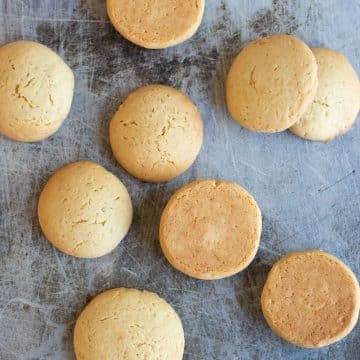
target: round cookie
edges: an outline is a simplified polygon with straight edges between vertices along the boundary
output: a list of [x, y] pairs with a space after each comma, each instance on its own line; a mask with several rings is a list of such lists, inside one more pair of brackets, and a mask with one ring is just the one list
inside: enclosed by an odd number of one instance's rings
[[185, 339], [182, 324], [180, 319], [172, 307], [155, 293], [124, 288], [118, 288], [104, 292], [96, 297], [88, 304], [79, 317], [76, 323], [74, 333], [74, 345], [76, 357], [79, 360], [118, 359], [181, 360], [183, 356]]
[[186, 95], [179, 91], [170, 87], [161, 85], [151, 85], [142, 87], [131, 93], [120, 107], [110, 123], [110, 142], [114, 155], [121, 166], [134, 176], [148, 182], [160, 182], [169, 180], [179, 175], [188, 169], [194, 162], [201, 148], [203, 136], [203, 123], [200, 115], [196, 107]]
[[119, 179], [99, 165], [88, 161], [81, 161], [67, 165], [60, 169], [49, 179], [40, 196], [38, 207], [38, 214], [41, 227], [48, 240], [60, 250], [70, 255], [83, 258], [93, 258], [102, 256], [112, 251], [126, 235], [131, 224], [133, 211], [130, 197], [125, 187]]
[[192, 37], [200, 25], [203, 16], [205, 4], [205, 0], [183, 0], [180, 2], [177, 0], [107, 0], [107, 11], [110, 19], [113, 25], [119, 33], [130, 41], [140, 46], [151, 49], [160, 49], [165, 48], [179, 44]]
[[317, 348], [334, 343], [349, 334], [356, 324], [358, 318], [360, 299], [359, 285], [356, 278], [349, 268], [339, 260], [330, 254], [316, 250], [292, 253], [282, 258], [273, 266], [267, 279], [261, 297], [262, 310], [266, 320], [274, 332], [286, 340], [298, 346], [309, 348]]
[[313, 103], [299, 121], [289, 129], [295, 134], [309, 140], [329, 142], [338, 136], [345, 133], [350, 130], [356, 119], [360, 106], [360, 83], [357, 74], [347, 59], [342, 55], [334, 50], [319, 48], [314, 48], [313, 52], [317, 60], [318, 66], [319, 87]]
[[2, 46], [0, 52], [0, 134], [17, 141], [29, 142], [43, 140], [56, 132], [69, 113], [72, 101], [74, 88], [74, 77], [71, 70], [57, 54], [48, 48], [38, 43], [29, 41], [18, 41]]
[[171, 198], [162, 214], [160, 225], [160, 242], [163, 253], [170, 263], [178, 270], [192, 277], [205, 280], [212, 280], [227, 277], [235, 274], [246, 268], [254, 258], [259, 245], [262, 225], [261, 212], [254, 198], [238, 184], [231, 182], [208, 180], [199, 180], [191, 183], [177, 191]]
[[258, 132], [280, 132], [288, 128], [300, 119], [314, 98], [318, 84], [316, 59], [312, 52], [305, 43], [293, 36], [287, 35], [272, 35], [249, 43], [235, 59], [228, 74], [226, 88], [226, 98], [229, 111], [232, 117], [245, 128]]

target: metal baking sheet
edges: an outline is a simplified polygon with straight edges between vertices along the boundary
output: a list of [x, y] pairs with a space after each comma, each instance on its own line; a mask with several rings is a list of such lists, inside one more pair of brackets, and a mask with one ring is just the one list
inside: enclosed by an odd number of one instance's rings
[[[118, 35], [107, 19], [104, 0], [0, 0], [0, 44], [20, 39], [31, 39], [45, 44], [60, 54], [74, 70], [76, 78], [75, 98], [70, 115], [58, 133], [44, 142], [27, 144], [0, 139], [0, 359], [73, 359], [72, 334], [75, 319], [88, 300], [105, 289], [122, 286], [142, 288], [157, 292], [174, 306], [182, 319], [186, 334], [185, 359], [359, 359], [360, 339], [359, 325], [346, 339], [332, 346], [318, 350], [305, 350], [292, 346], [274, 335], [265, 322], [260, 309], [259, 298], [264, 281], [272, 263], [288, 251], [317, 248], [328, 251], [342, 259], [359, 277], [360, 179], [360, 123], [356, 124], [351, 132], [329, 144], [307, 142], [287, 132], [271, 135], [254, 134], [242, 128], [230, 119], [224, 103], [224, 80], [233, 57], [249, 40], [273, 33], [294, 33], [312, 46], [324, 46], [339, 50], [349, 58], [356, 70], [360, 73], [360, 3], [356, 0], [226, 0], [208, 0], [202, 25], [194, 37], [182, 45], [162, 51], [149, 51], [131, 44]], [[174, 270], [163, 257], [158, 243], [158, 228], [161, 211], [175, 189], [199, 177], [233, 180], [243, 185], [256, 197], [263, 211], [263, 232], [260, 249], [254, 262], [242, 273], [224, 280], [209, 282], [192, 279]], [[164, 184], [145, 184], [131, 177], [116, 164], [109, 145], [108, 132], [109, 120], [129, 92], [139, 86], [152, 83], [164, 83], [178, 88], [189, 94], [199, 107], [205, 123], [204, 147], [194, 166], [179, 178]], [[36, 213], [38, 196], [48, 177], [60, 166], [81, 159], [90, 159], [98, 162], [117, 175], [128, 188], [134, 204], [135, 218], [129, 234], [119, 247], [109, 255], [95, 260], [76, 259], [58, 252], [45, 239], [40, 231]]]

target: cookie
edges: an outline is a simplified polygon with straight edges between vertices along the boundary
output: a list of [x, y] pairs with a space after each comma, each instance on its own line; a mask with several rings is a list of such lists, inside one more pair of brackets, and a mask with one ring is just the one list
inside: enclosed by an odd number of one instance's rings
[[232, 117], [242, 126], [252, 131], [273, 133], [287, 129], [300, 119], [314, 99], [318, 85], [317, 72], [317, 63], [315, 57], [310, 49], [305, 43], [293, 36], [287, 35], [272, 35], [249, 43], [235, 59], [228, 74], [226, 88], [226, 98], [229, 111]]
[[200, 25], [203, 16], [205, 4], [205, 0], [135, 0], [131, 1], [125, 0], [107, 0], [107, 11], [111, 22], [118, 32], [128, 40], [140, 46], [151, 49], [160, 49], [165, 48], [179, 44], [192, 37]]
[[159, 360], [181, 360], [183, 356], [185, 339], [181, 320], [170, 305], [156, 294], [151, 292], [125, 288], [118, 288], [106, 291], [94, 298], [85, 308], [76, 322], [74, 333], [74, 347], [77, 360], [121, 359], [125, 360], [136, 359]]
[[29, 142], [40, 141], [54, 134], [59, 128], [70, 111], [74, 89], [74, 77], [71, 70], [57, 54], [48, 48], [38, 43], [29, 41], [17, 41], [0, 47], [0, 134], [17, 141]]
[[358, 320], [360, 299], [359, 285], [356, 278], [349, 268], [338, 259], [327, 253], [316, 250], [292, 253], [282, 258], [274, 264], [266, 281], [261, 298], [262, 309], [266, 320], [274, 332], [289, 342], [301, 347], [316, 348], [328, 345], [340, 340], [352, 331]]
[[49, 179], [40, 196], [38, 207], [39, 222], [46, 237], [52, 244], [60, 250], [70, 255], [83, 258], [93, 258], [102, 256], [112, 251], [126, 235], [131, 224], [133, 211], [130, 197], [125, 187], [119, 179], [99, 165], [89, 161], [81, 161], [67, 165], [60, 169]]
[[160, 224], [160, 242], [163, 253], [173, 267], [192, 277], [205, 280], [210, 280], [224, 278], [240, 272], [248, 266], [255, 256], [259, 245], [262, 225], [261, 212], [254, 198], [238, 184], [232, 182], [209, 180], [199, 180], [191, 183], [177, 191], [171, 198], [163, 212]]
[[153, 85], [140, 88], [130, 94], [120, 107], [110, 123], [110, 142], [115, 157], [121, 166], [134, 176], [144, 181], [151, 182], [161, 182], [169, 180], [179, 175], [188, 169], [194, 162], [201, 148], [203, 137], [203, 123], [200, 115], [196, 107], [186, 95], [179, 91], [170, 87], [161, 85]]
[[342, 55], [334, 50], [319, 48], [314, 48], [313, 52], [317, 60], [318, 66], [318, 71], [319, 85], [316, 96], [312, 104], [299, 121], [289, 129], [295, 134], [308, 140], [328, 142], [350, 130], [356, 119], [360, 106], [360, 83], [357, 74], [347, 59]]

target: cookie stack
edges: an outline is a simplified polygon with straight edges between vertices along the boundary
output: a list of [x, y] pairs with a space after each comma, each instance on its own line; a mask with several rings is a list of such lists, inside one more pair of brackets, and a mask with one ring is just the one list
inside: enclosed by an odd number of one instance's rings
[[[273, 133], [288, 130], [305, 139], [327, 142], [349, 130], [355, 121], [360, 105], [360, 85], [355, 71], [345, 57], [335, 51], [326, 49], [311, 49], [302, 41], [292, 35], [274, 35], [248, 43], [234, 61], [227, 77], [226, 97], [229, 113], [240, 125], [254, 132]], [[194, 181], [175, 192], [164, 209], [159, 226], [160, 245], [165, 257], [174, 268], [191, 277], [204, 280], [221, 279], [239, 273], [251, 263], [259, 248], [262, 226], [261, 210], [253, 196], [236, 182], [206, 179]], [[261, 301], [264, 317], [274, 332], [295, 345], [312, 348], [328, 345], [346, 336], [356, 324], [359, 312], [360, 294], [357, 279], [348, 267], [330, 254], [315, 250], [295, 253], [285, 256], [273, 266], [263, 290]], [[109, 132], [112, 151], [119, 165], [133, 176], [143, 181], [154, 183], [169, 181], [191, 167], [201, 150], [203, 139], [203, 122], [197, 107], [187, 95], [171, 87], [155, 84], [134, 90], [121, 105], [111, 121]], [[38, 207], [39, 222], [45, 236], [55, 247], [69, 255], [82, 258], [96, 258], [112, 252], [127, 234], [132, 222], [133, 210], [128, 191], [119, 179], [99, 165], [89, 161], [81, 161], [62, 167], [49, 179], [40, 196]], [[104, 292], [91, 301], [78, 318], [74, 334], [75, 353], [78, 359], [182, 359], [184, 350], [184, 332], [180, 319], [168, 303], [151, 292], [120, 288]], [[71, 69], [56, 54], [42, 45], [26, 40], [3, 46], [0, 50], [0, 86], [3, 95], [0, 100], [0, 133], [12, 139], [25, 142], [39, 141], [55, 133], [68, 114], [73, 97], [74, 79]], [[192, 36], [200, 25], [205, 5], [205, 0], [128, 1], [124, 0], [107, 0], [107, 8], [111, 22], [124, 37], [140, 46], [151, 49], [160, 49], [178, 44]]]
[[334, 50], [316, 48], [311, 50], [304, 42], [290, 35], [273, 35], [249, 43], [234, 60], [228, 75], [226, 87], [226, 96], [229, 112], [236, 121], [244, 127], [252, 131], [269, 133], [278, 132], [288, 129], [297, 135], [309, 140], [328, 142], [350, 130], [356, 119], [360, 104], [360, 84], [356, 73], [346, 58]]

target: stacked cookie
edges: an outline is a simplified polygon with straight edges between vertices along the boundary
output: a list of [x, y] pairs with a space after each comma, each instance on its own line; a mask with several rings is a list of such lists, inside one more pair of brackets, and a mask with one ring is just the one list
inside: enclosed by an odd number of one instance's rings
[[309, 140], [322, 141], [328, 142], [349, 130], [355, 122], [360, 106], [360, 84], [356, 73], [345, 57], [333, 50], [325, 49], [310, 49], [304, 42], [290, 35], [273, 35], [249, 43], [234, 60], [228, 75], [226, 87], [226, 98], [229, 111], [233, 118], [244, 127], [252, 131], [269, 133], [278, 132], [288, 129], [297, 135]]
[[[327, 142], [349, 130], [355, 121], [360, 105], [360, 87], [357, 75], [348, 61], [339, 53], [326, 49], [311, 49], [303, 42], [291, 35], [274, 35], [249, 43], [234, 60], [227, 78], [226, 96], [229, 112], [238, 123], [251, 131], [271, 133], [289, 130], [306, 139]], [[195, 279], [214, 280], [231, 276], [245, 269], [254, 259], [260, 243], [262, 224], [261, 210], [253, 196], [238, 184], [221, 180], [205, 180], [193, 181], [175, 192], [164, 209], [159, 226], [160, 245], [165, 257], [174, 268]], [[328, 345], [346, 336], [356, 324], [359, 312], [360, 294], [357, 279], [348, 267], [331, 255], [318, 251], [306, 251], [287, 255], [273, 266], [263, 290], [261, 301], [265, 319], [277, 334], [295, 345], [312, 348]], [[119, 165], [136, 178], [153, 183], [168, 181], [180, 175], [192, 166], [201, 150], [203, 139], [203, 122], [199, 111], [188, 96], [171, 87], [157, 84], [142, 87], [132, 92], [121, 105], [111, 121], [109, 132], [112, 151]], [[117, 247], [132, 225], [133, 209], [128, 191], [119, 179], [99, 165], [88, 161], [81, 161], [62, 167], [49, 179], [40, 196], [38, 207], [39, 221], [44, 234], [55, 247], [69, 255], [82, 258], [96, 258], [109, 253]], [[121, 288], [107, 291], [94, 298], [78, 318], [74, 333], [74, 347], [78, 359], [182, 359], [184, 350], [184, 333], [180, 319], [168, 303], [151, 292]], [[71, 70], [54, 52], [37, 43], [22, 41], [6, 45], [0, 49], [0, 87], [4, 95], [0, 100], [0, 133], [17, 141], [39, 141], [55, 133], [69, 112], [73, 96], [74, 78]], [[160, 49], [178, 44], [191, 37], [199, 26], [204, 12], [205, 0], [185, 0], [142, 1], [107, 0], [108, 15], [114, 26], [125, 38], [145, 48]]]

